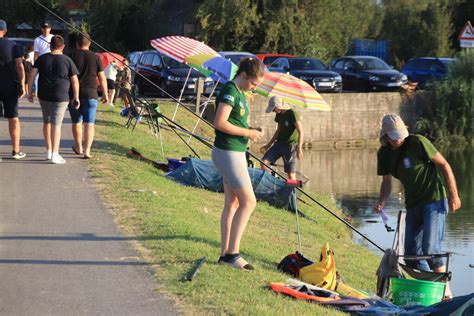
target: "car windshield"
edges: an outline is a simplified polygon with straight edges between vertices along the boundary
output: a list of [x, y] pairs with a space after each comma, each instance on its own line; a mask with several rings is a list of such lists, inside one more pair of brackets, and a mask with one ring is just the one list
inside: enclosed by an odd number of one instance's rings
[[354, 60], [358, 63], [362, 70], [391, 70], [391, 67], [386, 64], [383, 60], [379, 59], [371, 58], [372, 59], [366, 58], [356, 59]]
[[163, 62], [165, 67], [170, 68], [185, 68], [189, 67], [184, 63], [181, 63], [167, 56], [163, 56]]
[[316, 59], [290, 59], [290, 65], [292, 70], [327, 70], [327, 67], [320, 61]]

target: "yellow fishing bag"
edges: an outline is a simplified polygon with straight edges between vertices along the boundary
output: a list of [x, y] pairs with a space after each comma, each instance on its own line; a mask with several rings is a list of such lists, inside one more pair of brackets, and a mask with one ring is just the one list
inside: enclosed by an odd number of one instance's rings
[[329, 247], [328, 243], [326, 243], [322, 248], [320, 259], [320, 261], [304, 267], [300, 269], [299, 278], [304, 282], [309, 283], [322, 288], [331, 290], [335, 290], [337, 286], [336, 277], [336, 269], [334, 255], [333, 251]]

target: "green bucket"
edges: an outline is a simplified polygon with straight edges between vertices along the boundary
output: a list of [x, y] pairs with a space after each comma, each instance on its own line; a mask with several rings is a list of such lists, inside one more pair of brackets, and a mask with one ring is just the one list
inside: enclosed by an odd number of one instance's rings
[[418, 305], [428, 306], [442, 301], [445, 285], [444, 283], [409, 279], [391, 278], [391, 287], [394, 304], [399, 306]]

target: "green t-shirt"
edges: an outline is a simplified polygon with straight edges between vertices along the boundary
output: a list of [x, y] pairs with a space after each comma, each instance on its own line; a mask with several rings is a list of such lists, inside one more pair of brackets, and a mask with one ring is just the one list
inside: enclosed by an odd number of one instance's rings
[[[233, 107], [228, 119], [228, 122], [239, 127], [248, 128], [248, 124], [247, 120], [249, 115], [249, 109], [243, 92], [239, 91], [234, 82], [230, 81], [222, 87], [222, 88], [216, 100], [217, 108], [220, 103], [225, 103]], [[242, 152], [246, 151], [248, 143], [248, 138], [240, 136], [231, 135], [215, 129], [215, 136], [214, 146], [221, 149]]]
[[441, 200], [447, 197], [442, 178], [440, 173], [434, 164], [431, 160], [438, 151], [428, 139], [420, 135], [411, 135], [406, 138], [402, 147], [397, 150], [392, 149], [389, 145], [380, 147], [378, 154], [377, 175], [384, 175], [390, 174], [401, 181], [405, 191], [405, 204], [407, 209], [425, 205], [429, 203]]
[[277, 138], [277, 142], [285, 144], [298, 144], [298, 134], [295, 123], [299, 121], [300, 117], [298, 113], [290, 109], [280, 113], [276, 114], [274, 121], [278, 123], [279, 131]]

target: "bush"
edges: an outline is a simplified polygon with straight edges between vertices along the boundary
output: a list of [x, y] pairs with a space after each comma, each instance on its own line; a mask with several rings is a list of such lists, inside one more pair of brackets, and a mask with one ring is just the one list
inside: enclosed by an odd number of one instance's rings
[[417, 133], [423, 134], [434, 140], [438, 145], [458, 145], [464, 143], [472, 144], [473, 132], [474, 83], [474, 51], [467, 51], [461, 53], [457, 58], [450, 66], [450, 71], [446, 79], [434, 82], [427, 87], [434, 97], [434, 115], [429, 117], [426, 116], [421, 118], [416, 122], [415, 129]]

